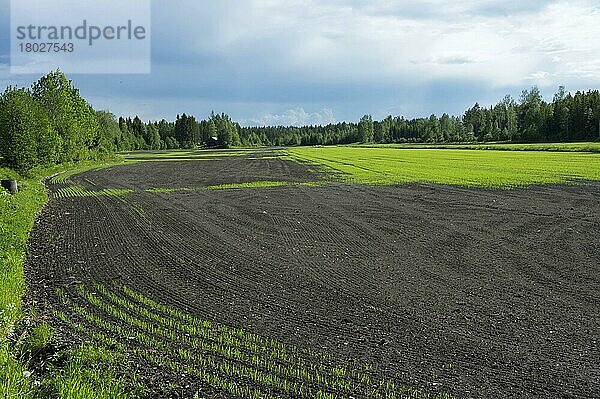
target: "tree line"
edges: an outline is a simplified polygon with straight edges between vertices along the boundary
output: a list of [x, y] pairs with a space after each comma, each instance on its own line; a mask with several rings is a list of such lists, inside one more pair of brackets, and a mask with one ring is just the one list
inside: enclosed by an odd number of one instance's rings
[[242, 129], [238, 123], [233, 122], [228, 115], [212, 113], [209, 119], [197, 121], [195, 117], [185, 114], [177, 115], [175, 122], [170, 122], [164, 119], [157, 122], [149, 122], [145, 123], [137, 116], [133, 118], [119, 118], [118, 125], [121, 135], [115, 144], [120, 151], [140, 150], [187, 149], [195, 148], [205, 145], [211, 145], [225, 147], [233, 147], [243, 145], [239, 133]]
[[28, 88], [8, 87], [0, 97], [0, 156], [2, 164], [20, 171], [26, 171], [37, 166], [100, 158], [117, 151], [174, 149], [188, 149], [206, 146], [234, 147], [239, 146], [279, 146], [363, 143], [452, 143], [500, 141], [507, 142], [536, 142], [589, 141], [600, 140], [600, 94], [598, 90], [569, 94], [561, 86], [550, 102], [546, 102], [536, 87], [523, 91], [519, 101], [507, 96], [495, 105], [485, 108], [476, 103], [461, 116], [444, 115], [410, 119], [389, 116], [380, 121], [374, 121], [370, 115], [365, 115], [357, 122], [342, 122], [328, 125], [243, 127], [225, 114], [212, 113], [206, 120], [197, 120], [193, 115], [177, 115], [175, 122], [165, 120], [144, 122], [138, 117], [116, 119], [114, 115], [106, 111], [96, 111], [86, 101], [63, 73], [57, 70], [43, 77]]
[[452, 143], [501, 141], [506, 142], [543, 142], [588, 141], [600, 140], [600, 91], [592, 90], [586, 92], [566, 93], [564, 87], [560, 87], [551, 102], [544, 101], [536, 86], [531, 89], [523, 91], [518, 102], [510, 96], [506, 96], [502, 101], [488, 108], [481, 107], [477, 102], [460, 117], [444, 114], [440, 117], [433, 115], [427, 118], [406, 119], [400, 116], [396, 117], [389, 116], [381, 121], [373, 121], [370, 115], [366, 115], [357, 123], [342, 122], [325, 126], [286, 127], [243, 127], [240, 133], [242, 145], [315, 145], [344, 144], [360, 142], [369, 143]]
[[242, 127], [225, 114], [213, 114], [206, 120], [197, 121], [193, 116], [178, 115], [175, 122], [165, 121], [143, 123], [138, 117], [118, 120], [124, 141], [119, 146], [120, 150], [194, 148], [211, 142], [222, 147], [247, 146], [273, 146], [322, 145], [360, 143], [430, 143], [527, 142], [600, 141], [600, 94], [598, 90], [569, 94], [561, 86], [551, 102], [545, 102], [537, 86], [523, 91], [518, 102], [506, 95], [498, 104], [485, 108], [476, 103], [461, 116], [444, 115], [410, 119], [389, 116], [380, 121], [374, 121], [370, 115], [363, 116], [359, 122], [341, 122], [324, 126], [318, 125], [297, 127], [289, 126]]

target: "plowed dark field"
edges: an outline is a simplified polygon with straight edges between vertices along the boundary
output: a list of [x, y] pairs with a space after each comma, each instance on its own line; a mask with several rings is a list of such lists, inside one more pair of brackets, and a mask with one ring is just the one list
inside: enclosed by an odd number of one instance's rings
[[[145, 303], [118, 287], [127, 287], [153, 302], [158, 317], [180, 313], [251, 333], [293, 349], [307, 359], [314, 353], [327, 354], [318, 361], [376, 365], [375, 375], [402, 385], [467, 397], [521, 398], [600, 398], [600, 183], [580, 186], [548, 186], [506, 190], [471, 189], [430, 185], [366, 186], [335, 183], [319, 186], [293, 184], [281, 187], [210, 190], [202, 187], [220, 184], [265, 181], [309, 182], [321, 179], [310, 167], [287, 160], [239, 156], [203, 161], [145, 162], [89, 172], [71, 177], [68, 183], [48, 184], [53, 193], [71, 183], [90, 190], [125, 189], [134, 191], [124, 195], [54, 196], [46, 206], [32, 233], [26, 272], [31, 298], [48, 314], [65, 337], [82, 336], [107, 341], [131, 354], [158, 396], [232, 395], [192, 374], [142, 356], [144, 349], [169, 359], [169, 343], [164, 332], [146, 329], [113, 311], [119, 305], [125, 315], [133, 315]], [[294, 397], [292, 393], [244, 376], [244, 382], [277, 396]], [[155, 348], [134, 332], [144, 330], [159, 343]], [[190, 191], [148, 192], [148, 188], [183, 188], [195, 187]], [[340, 397], [364, 396], [339, 389]], [[163, 319], [147, 316], [150, 325]], [[94, 323], [93, 314], [107, 321]], [[214, 372], [226, 377], [225, 368]], [[186, 364], [183, 353], [177, 364]]]

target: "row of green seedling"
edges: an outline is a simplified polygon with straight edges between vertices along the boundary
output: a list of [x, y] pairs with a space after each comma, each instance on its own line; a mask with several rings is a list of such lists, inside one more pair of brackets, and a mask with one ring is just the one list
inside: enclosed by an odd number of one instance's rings
[[96, 191], [88, 190], [81, 186], [75, 185], [71, 185], [59, 189], [53, 194], [54, 198], [62, 198], [85, 197], [117, 197], [125, 195], [133, 192], [133, 190], [127, 189], [104, 189]]
[[[195, 363], [203, 367], [215, 368], [227, 375], [237, 376], [240, 374], [250, 376], [253, 382], [273, 388], [280, 388], [283, 392], [294, 395], [303, 395], [311, 393], [307, 386], [311, 383], [334, 390], [348, 390], [355, 392], [357, 387], [351, 388], [351, 382], [340, 378], [335, 378], [316, 372], [311, 373], [293, 364], [277, 364], [268, 360], [260, 363], [265, 368], [261, 370], [251, 365], [253, 357], [228, 344], [232, 343], [224, 336], [221, 343], [211, 343], [193, 336], [194, 330], [176, 331], [151, 324], [129, 314], [122, 309], [103, 302], [96, 296], [80, 288], [79, 292], [87, 301], [108, 314], [126, 323], [167, 341], [185, 345], [189, 348], [200, 353], [194, 355], [186, 349], [179, 349], [178, 354], [188, 360], [194, 359]], [[291, 378], [301, 382], [292, 382], [286, 378]], [[254, 356], [255, 361], [260, 358]], [[303, 376], [309, 380], [302, 380]], [[279, 371], [283, 376], [277, 375]]]

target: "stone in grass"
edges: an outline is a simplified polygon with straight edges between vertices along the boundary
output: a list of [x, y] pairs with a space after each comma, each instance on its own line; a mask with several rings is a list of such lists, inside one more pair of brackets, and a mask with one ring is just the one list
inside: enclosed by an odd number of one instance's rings
[[14, 195], [15, 194], [18, 192], [18, 185], [16, 180], [1, 180], [1, 186], [7, 190], [12, 194]]

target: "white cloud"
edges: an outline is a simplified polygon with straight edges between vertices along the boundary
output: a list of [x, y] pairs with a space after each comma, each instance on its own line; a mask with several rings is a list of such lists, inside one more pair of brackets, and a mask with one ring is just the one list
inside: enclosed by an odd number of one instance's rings
[[319, 125], [325, 125], [337, 122], [332, 110], [328, 108], [325, 108], [320, 111], [311, 113], [305, 111], [301, 106], [297, 108], [291, 109], [281, 114], [274, 114], [270, 113], [264, 114], [258, 117], [249, 119], [243, 122], [245, 125], [264, 126], [296, 126]]
[[470, 64], [476, 62], [467, 55], [457, 54], [453, 54], [455, 55], [440, 56], [435, 62], [439, 64], [456, 65]]
[[[475, 1], [460, 0], [453, 2], [434, 0], [423, 2], [378, 0], [366, 3], [351, 0], [335, 1], [252, 0], [244, 2], [222, 1], [207, 8], [200, 4], [193, 20], [184, 22], [176, 31], [190, 29], [186, 45], [191, 53], [220, 56], [240, 64], [240, 69], [249, 68], [328, 82], [377, 83], [429, 82], [441, 79], [464, 79], [477, 80], [496, 87], [524, 84], [539, 70], [546, 70], [551, 76], [572, 78], [580, 68], [586, 71], [579, 77], [600, 82], [600, 74], [582, 66], [595, 61], [600, 53], [600, 28], [598, 10], [590, 0], [533, 1], [526, 4], [516, 1], [501, 2], [497, 0]], [[567, 64], [552, 57], [558, 55], [572, 64]], [[179, 37], [176, 46], [183, 45]]]
[[[163, 117], [174, 118], [175, 114], [183, 112], [205, 117], [211, 110], [227, 112], [245, 124], [288, 124], [325, 123], [336, 120], [357, 120], [363, 114], [420, 116], [443, 112], [458, 113], [475, 102], [490, 104], [508, 93], [514, 94], [534, 83], [548, 94], [560, 84], [570, 90], [582, 90], [600, 86], [600, 0], [458, 0], [450, 2], [445, 0], [326, 0], [179, 0], [175, 6], [173, 0], [153, 0], [152, 49], [153, 75], [119, 77], [119, 81], [104, 76], [82, 75], [73, 77], [83, 93], [100, 106], [112, 107], [115, 113], [142, 113], [146, 118]], [[10, 76], [0, 57], [0, 82], [28, 84], [38, 76]], [[336, 115], [324, 111], [323, 106], [335, 109]]]

